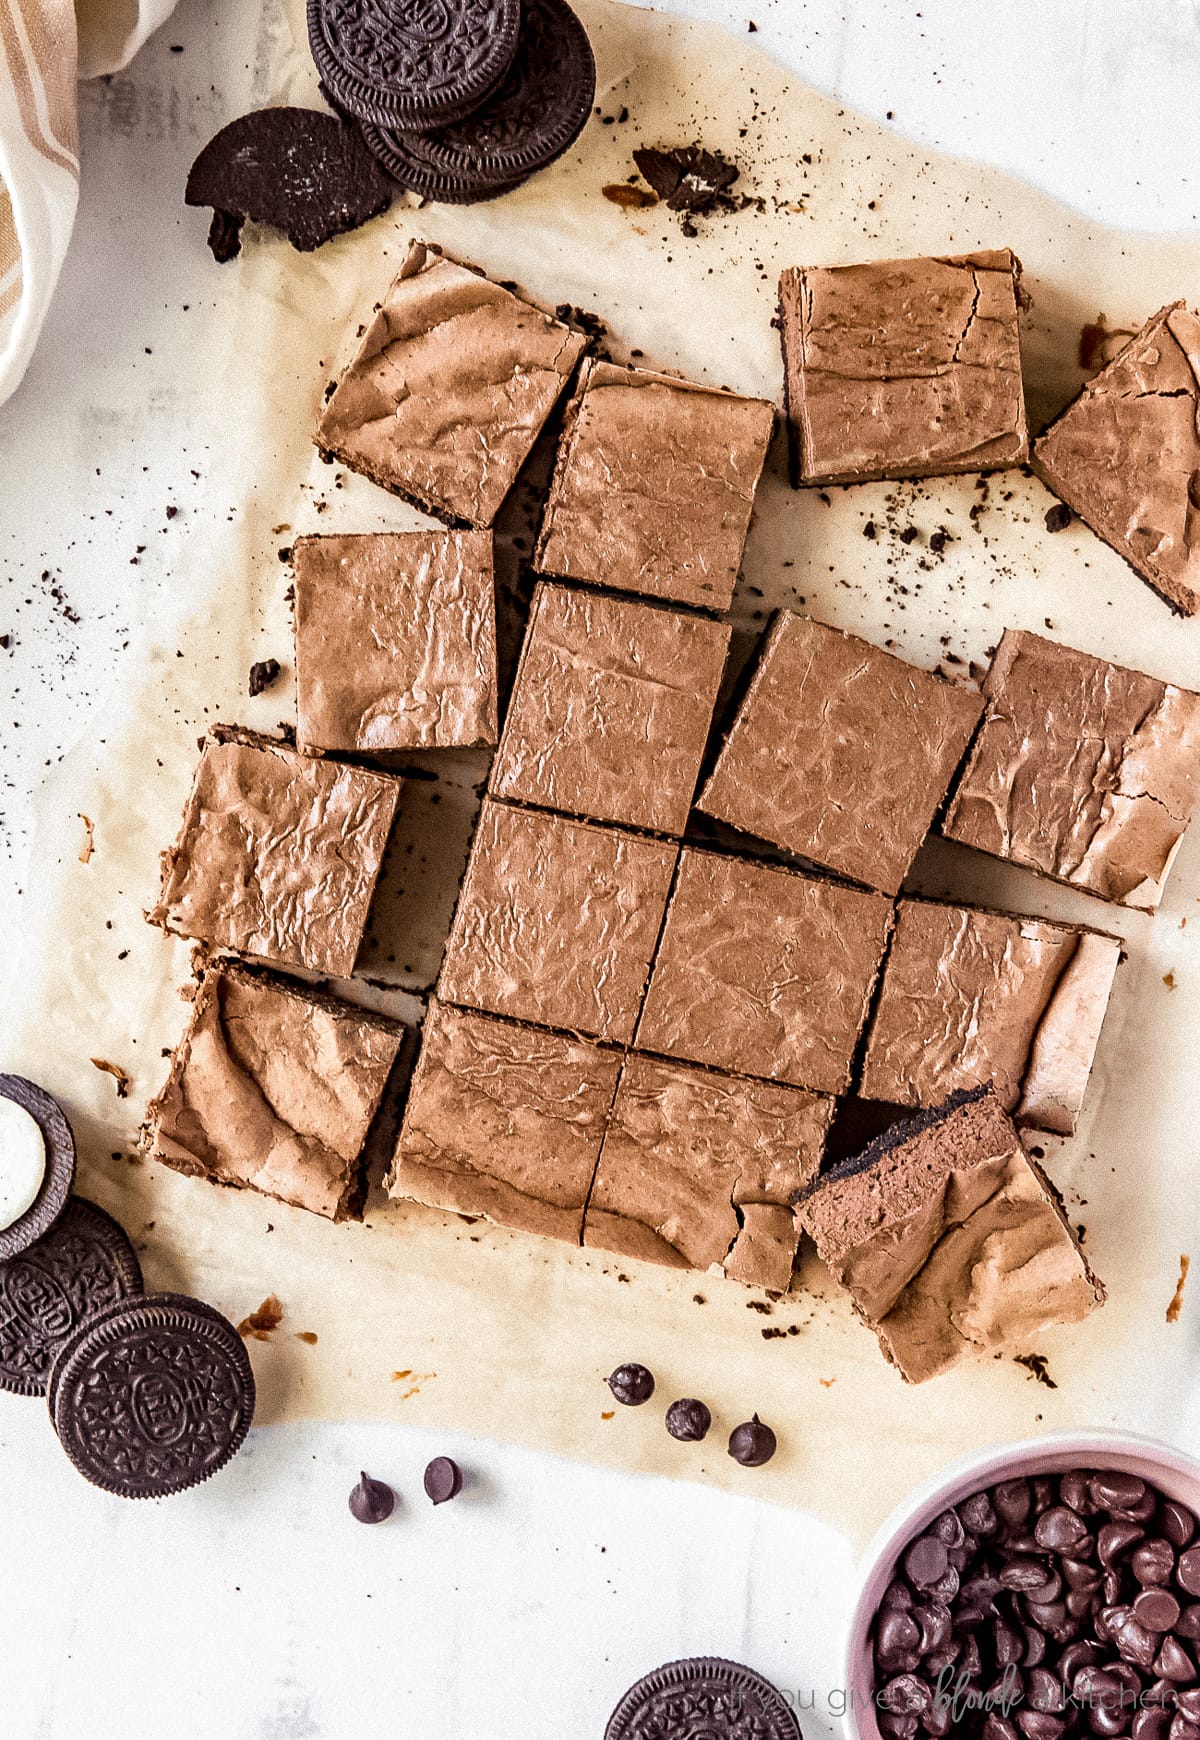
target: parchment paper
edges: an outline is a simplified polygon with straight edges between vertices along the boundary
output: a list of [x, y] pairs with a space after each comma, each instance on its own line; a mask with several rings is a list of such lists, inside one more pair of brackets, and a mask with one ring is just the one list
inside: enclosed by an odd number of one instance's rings
[[[1103, 232], [992, 171], [923, 154], [813, 94], [727, 35], [595, 0], [579, 0], [597, 52], [601, 112], [566, 161], [499, 203], [468, 210], [403, 208], [308, 258], [249, 232], [240, 262], [220, 270], [201, 253], [204, 217], [194, 216], [198, 279], [214, 285], [225, 328], [203, 417], [212, 443], [172, 592], [141, 629], [141, 680], [116, 697], [98, 735], [53, 772], [40, 798], [35, 884], [27, 891], [18, 996], [0, 1025], [2, 1064], [40, 1079], [68, 1105], [82, 1150], [80, 1186], [120, 1217], [142, 1248], [148, 1284], [194, 1290], [240, 1319], [274, 1291], [286, 1308], [280, 1329], [250, 1347], [260, 1385], [260, 1423], [304, 1416], [394, 1417], [509, 1436], [582, 1458], [706, 1480], [813, 1510], [861, 1539], [908, 1486], [960, 1450], [1045, 1427], [1123, 1423], [1173, 1433], [1173, 1396], [1198, 1373], [1196, 1297], [1173, 1326], [1164, 1317], [1195, 1226], [1200, 1000], [1200, 829], [1185, 845], [1158, 917], [1122, 913], [936, 842], [921, 855], [913, 884], [1021, 911], [1097, 922], [1129, 939], [1081, 1129], [1070, 1143], [1047, 1142], [1047, 1165], [1081, 1223], [1111, 1302], [1088, 1324], [1044, 1338], [1053, 1390], [1007, 1358], [911, 1390], [903, 1385], [809, 1258], [798, 1297], [775, 1304], [718, 1278], [660, 1271], [375, 1198], [366, 1225], [337, 1227], [249, 1194], [221, 1191], [131, 1159], [136, 1125], [184, 1022], [190, 950], [142, 923], [191, 778], [198, 734], [215, 718], [268, 729], [293, 713], [287, 686], [245, 699], [249, 663], [270, 654], [290, 664], [289, 573], [277, 554], [299, 532], [417, 526], [422, 518], [365, 481], [320, 464], [309, 442], [319, 400], [415, 234], [438, 241], [552, 305], [566, 300], [602, 316], [613, 354], [775, 398], [782, 376], [771, 316], [781, 266], [1008, 244], [1022, 256], [1035, 306], [1025, 325], [1032, 414], [1039, 423], [1077, 388], [1079, 327], [1103, 310], [1114, 327], [1134, 326], [1169, 298], [1200, 298], [1200, 241]], [[1200, 622], [1182, 623], [1081, 527], [1048, 534], [1046, 492], [1018, 474], [816, 493], [787, 489], [781, 441], [768, 464], [735, 608], [742, 656], [771, 607], [790, 603], [922, 661], [985, 659], [1006, 623], [1026, 626], [1181, 683], [1200, 684]], [[411, 780], [363, 969], [391, 989], [355, 982], [347, 993], [412, 1017], [435, 974], [485, 764], [477, 757], [425, 757], [437, 780]], [[665, 210], [618, 210], [600, 189], [631, 174], [633, 145], [698, 139], [736, 154], [761, 208], [703, 221], [694, 239]], [[260, 30], [278, 101], [317, 101], [299, 4]], [[723, 1453], [727, 1430], [755, 1410], [778, 1430], [781, 1452], [765, 1470], [741, 1471]], [[718, 1422], [706, 1445], [679, 1446], [663, 1432], [660, 1405], [683, 1393], [707, 1398]], [[613, 1409], [602, 1376], [627, 1357], [656, 1370], [660, 1397], [643, 1410]], [[503, 525], [505, 597], [532, 529], [525, 488]], [[89, 1059], [118, 1063], [132, 1080], [126, 1100]], [[84, 864], [82, 811], [94, 821], [95, 851]], [[927, 541], [939, 528], [951, 535], [941, 555]]]

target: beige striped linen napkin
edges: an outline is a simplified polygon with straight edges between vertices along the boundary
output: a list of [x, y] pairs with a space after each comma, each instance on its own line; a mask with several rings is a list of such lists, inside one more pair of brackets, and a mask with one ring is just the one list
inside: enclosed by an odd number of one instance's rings
[[119, 70], [172, 10], [173, 0], [81, 0], [78, 19], [70, 0], [0, 0], [0, 404], [12, 393], [25, 372], [44, 321], [69, 242], [77, 204], [79, 172], [76, 79]]

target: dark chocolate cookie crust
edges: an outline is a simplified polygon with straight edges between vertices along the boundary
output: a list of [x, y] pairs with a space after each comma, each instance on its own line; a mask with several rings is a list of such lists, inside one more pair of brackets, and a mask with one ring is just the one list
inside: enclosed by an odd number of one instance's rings
[[719, 1658], [691, 1658], [665, 1664], [638, 1681], [622, 1698], [605, 1729], [605, 1740], [659, 1740], [666, 1735], [695, 1733], [732, 1740], [802, 1740], [798, 1722], [779, 1691], [761, 1675], [744, 1666]]

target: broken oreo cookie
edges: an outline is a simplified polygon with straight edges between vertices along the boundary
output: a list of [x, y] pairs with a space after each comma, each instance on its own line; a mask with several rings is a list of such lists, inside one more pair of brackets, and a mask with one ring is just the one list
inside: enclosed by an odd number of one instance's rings
[[507, 72], [517, 47], [520, 12], [519, 0], [335, 0], [308, 0], [307, 14], [310, 48], [321, 79], [338, 105], [359, 118], [379, 126], [411, 131], [448, 124], [472, 112], [484, 102]]
[[284, 107], [258, 110], [241, 117], [218, 132], [198, 155], [189, 173], [184, 199], [189, 205], [214, 207], [208, 245], [219, 263], [239, 254], [241, 225], [248, 219], [280, 231], [297, 251], [311, 251], [337, 235], [356, 228], [389, 208], [395, 191], [354, 125], [336, 116], [300, 108]]
[[50, 1369], [58, 1352], [77, 1327], [102, 1308], [142, 1292], [142, 1278], [136, 1255], [121, 1227], [107, 1213], [83, 1198], [73, 1196], [51, 1230], [27, 1250], [0, 1264], [0, 1388], [24, 1395], [45, 1394]]
[[88, 1319], [62, 1346], [49, 1376], [48, 1403], [61, 1444], [79, 1471], [92, 1483], [122, 1498], [152, 1498], [178, 1493], [207, 1479], [230, 1461], [246, 1437], [254, 1414], [255, 1383], [245, 1347], [234, 1326], [216, 1310], [192, 1298], [164, 1293], [120, 1301]]

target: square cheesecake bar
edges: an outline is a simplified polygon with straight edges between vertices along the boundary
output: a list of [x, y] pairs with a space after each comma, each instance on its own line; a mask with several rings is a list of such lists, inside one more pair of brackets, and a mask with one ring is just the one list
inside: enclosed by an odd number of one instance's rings
[[636, 1036], [636, 1048], [738, 1074], [768, 1078], [829, 1095], [844, 1092], [849, 1085], [852, 1055], [864, 1021], [892, 921], [891, 900], [807, 877], [790, 870], [684, 847]]
[[984, 706], [982, 697], [903, 661], [854, 636], [783, 610], [767, 633], [749, 687], [697, 805], [702, 811], [804, 859], [883, 892], [897, 892], [962, 759]]
[[772, 404], [666, 375], [589, 358], [567, 411], [534, 562], [539, 571], [718, 611], [728, 609], [736, 582], [755, 496], [775, 421]]
[[867, 1043], [860, 1090], [866, 1100], [921, 1107], [935, 1106], [959, 1089], [991, 1083], [1001, 1105], [1020, 1123], [1064, 1135], [1073, 1132], [1090, 1076], [1121, 950], [1118, 938], [1041, 921], [920, 900], [901, 900]]
[[457, 526], [490, 526], [588, 344], [582, 335], [500, 285], [424, 243], [414, 242], [398, 275], [368, 327], [359, 348], [320, 416], [316, 437], [317, 448], [436, 517]]
[[1006, 630], [985, 683], [987, 711], [948, 808], [942, 831], [950, 838], [1116, 903], [1151, 911], [1158, 906], [1171, 865], [1200, 797], [1200, 695], [1024, 631]]
[[421, 1048], [387, 1185], [390, 1195], [579, 1244], [587, 1201], [620, 1068], [620, 1054], [584, 1040], [446, 1006], [434, 1000], [427, 1014]]
[[302, 749], [369, 752], [495, 744], [497, 736], [496, 640], [492, 534], [485, 531], [445, 531], [301, 537], [293, 547], [298, 740]]
[[1200, 347], [1200, 317], [1180, 301], [1161, 309], [1094, 379], [1033, 444], [1033, 466], [1038, 475], [1176, 611], [1190, 616], [1200, 610], [1200, 526], [1196, 479], [1200, 476], [1200, 383], [1196, 374]]
[[179, 835], [164, 857], [160, 902], [145, 916], [166, 930], [239, 953], [345, 978], [352, 973], [368, 920], [370, 905], [396, 810], [401, 782], [395, 777], [299, 753], [284, 742], [235, 727], [217, 725], [205, 740]]
[[148, 1107], [142, 1141], [146, 1155], [176, 1170], [228, 1186], [246, 1188], [336, 1221], [360, 1216], [366, 1198], [368, 1149], [388, 1079], [407, 1036], [403, 1025], [262, 969], [221, 960], [201, 973], [188, 1026], [173, 1055], [167, 1083]]
[[485, 799], [442, 967], [437, 993], [442, 1001], [626, 1044], [633, 1035], [679, 849], [675, 845]]
[[631, 1053], [623, 1065], [584, 1224], [584, 1244], [677, 1267], [705, 1269], [715, 1265], [746, 1283], [787, 1290], [800, 1234], [791, 1204], [796, 1192], [816, 1176], [834, 1101], [780, 1084], [753, 1081]]
[[941, 1106], [893, 1127], [862, 1153], [825, 1174], [806, 1190], [799, 1204], [800, 1219], [835, 1278], [851, 1294], [857, 1313], [874, 1329], [886, 1357], [909, 1383], [920, 1383], [967, 1359], [1004, 1351], [1029, 1352], [1043, 1333], [1059, 1324], [1079, 1322], [1105, 1300], [1105, 1289], [1092, 1272], [1051, 1184], [1022, 1148], [1016, 1131], [995, 1096], [982, 1088], [956, 1094]]
[[779, 319], [785, 371], [785, 395], [793, 484], [804, 485], [932, 476], [1016, 466], [1026, 461], [1028, 442], [1022, 382], [1018, 324], [1020, 264], [1010, 250], [1000, 249], [947, 257], [929, 257], [784, 271], [779, 286]]
[[526, 637], [490, 785], [492, 795], [584, 817], [674, 835], [683, 834], [697, 781], [732, 631], [724, 624], [640, 602], [542, 582], [535, 591]]

